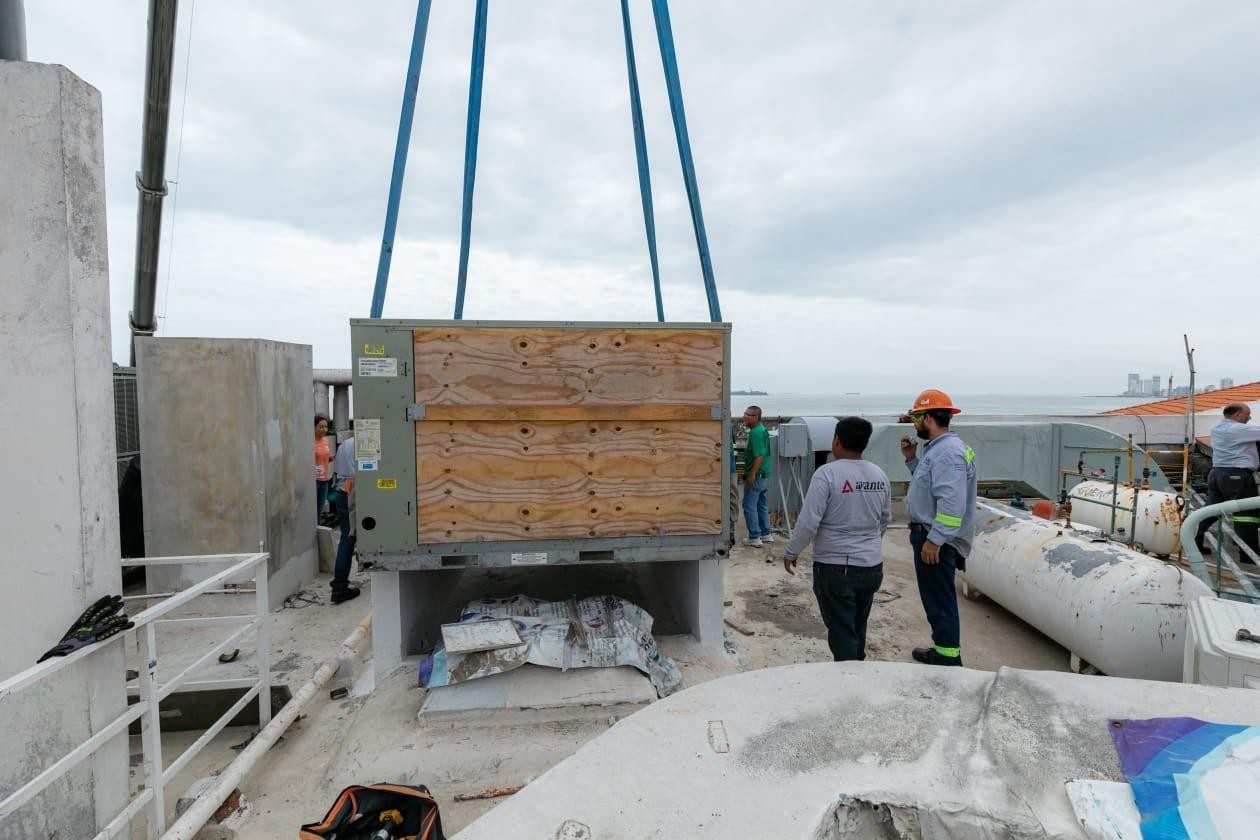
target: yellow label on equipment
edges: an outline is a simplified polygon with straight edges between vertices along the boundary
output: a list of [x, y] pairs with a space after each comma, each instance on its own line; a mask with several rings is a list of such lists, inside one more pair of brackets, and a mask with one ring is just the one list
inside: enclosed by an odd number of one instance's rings
[[365, 344], [363, 347], [363, 355], [384, 356], [386, 351], [384, 345], [374, 345]]
[[397, 488], [397, 483], [395, 479], [378, 479], [376, 483], [377, 488], [383, 490], [393, 490]]

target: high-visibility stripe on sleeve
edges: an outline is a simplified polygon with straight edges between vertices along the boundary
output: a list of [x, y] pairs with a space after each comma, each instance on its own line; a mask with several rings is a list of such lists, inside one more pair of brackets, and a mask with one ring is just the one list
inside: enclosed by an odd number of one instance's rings
[[1260, 524], [1260, 517], [1245, 515], [1234, 515], [1233, 518], [1234, 522], [1239, 523], [1247, 523]]
[[974, 450], [970, 447], [966, 447], [965, 452], [966, 463], [970, 465], [973, 463], [975, 456]]
[[962, 517], [950, 515], [939, 511], [935, 516], [935, 521], [940, 524], [950, 527], [961, 527], [963, 522]]

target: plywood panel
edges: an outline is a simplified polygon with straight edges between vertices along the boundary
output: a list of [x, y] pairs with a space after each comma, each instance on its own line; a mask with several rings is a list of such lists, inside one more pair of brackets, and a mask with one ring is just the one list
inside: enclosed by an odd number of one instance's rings
[[666, 404], [651, 403], [634, 405], [460, 405], [428, 404], [425, 409], [426, 420], [457, 420], [528, 421], [595, 421], [599, 420], [654, 421], [703, 420], [713, 419], [710, 405]]
[[721, 532], [723, 458], [720, 421], [643, 422], [639, 421], [550, 422], [424, 421], [417, 423], [418, 540], [422, 543], [486, 540], [527, 540], [597, 537], [714, 534]]
[[424, 404], [499, 405], [587, 405], [684, 404], [710, 406], [723, 402], [723, 331], [713, 330], [593, 328], [427, 327], [414, 330], [416, 402]]

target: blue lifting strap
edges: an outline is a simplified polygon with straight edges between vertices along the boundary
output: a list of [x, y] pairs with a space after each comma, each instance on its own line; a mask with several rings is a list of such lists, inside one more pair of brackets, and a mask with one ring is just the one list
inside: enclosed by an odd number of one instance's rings
[[621, 7], [629, 82], [630, 98], [637, 164], [647, 242], [653, 281], [657, 318], [661, 323], [665, 320], [659, 270], [650, 173], [644, 130], [644, 126], [628, 5], [628, 0], [621, 0]]
[[721, 322], [720, 306], [713, 272], [686, 122], [667, 0], [652, 0], [653, 8], [671, 112], [699, 255], [711, 322]]
[[488, 0], [478, 0], [474, 29], [465, 152], [463, 203], [462, 208], [460, 253], [454, 319], [462, 320], [466, 289], [472, 218], [474, 185], [475, 180], [485, 52]]
[[401, 192], [403, 183], [424, 49], [432, 0], [419, 0], [408, 67], [391, 179], [383, 237], [370, 313], [372, 318], [381, 318], [391, 263]]

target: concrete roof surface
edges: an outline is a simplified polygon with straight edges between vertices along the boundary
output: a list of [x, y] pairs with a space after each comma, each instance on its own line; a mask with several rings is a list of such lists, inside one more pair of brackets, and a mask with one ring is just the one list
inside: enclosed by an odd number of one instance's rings
[[886, 662], [799, 664], [753, 671], [709, 681], [658, 702], [621, 721], [458, 834], [459, 840], [511, 837], [550, 838], [738, 837], [823, 838], [847, 836], [1084, 838], [1063, 786], [1071, 779], [1123, 780], [1108, 728], [1108, 719], [1189, 716], [1224, 723], [1259, 724], [1260, 710], [1247, 690], [1003, 668], [996, 673]]

